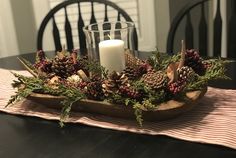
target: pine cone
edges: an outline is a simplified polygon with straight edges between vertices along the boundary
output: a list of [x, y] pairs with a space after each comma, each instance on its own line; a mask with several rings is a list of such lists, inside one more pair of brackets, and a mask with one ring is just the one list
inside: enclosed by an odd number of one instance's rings
[[123, 73], [130, 79], [128, 80], [133, 80], [137, 79], [142, 76], [142, 75], [147, 73], [151, 68], [151, 66], [147, 63], [143, 62], [145, 63], [143, 63], [139, 65], [134, 66], [136, 67], [127, 66], [123, 71]]
[[107, 96], [113, 93], [116, 93], [118, 90], [120, 86], [128, 84], [128, 78], [124, 75], [126, 74], [121, 74], [117, 72], [113, 71], [115, 72], [112, 72], [109, 76], [107, 80], [106, 79], [102, 85], [104, 94]]
[[142, 75], [147, 73], [147, 72], [152, 70], [154, 68], [147, 62], [145, 62], [137, 66], [138, 72], [140, 77], [141, 75], [142, 77]]
[[92, 78], [91, 81], [92, 82], [88, 82], [85, 88], [86, 90], [85, 89], [85, 94], [86, 94], [88, 98], [96, 100], [103, 100], [104, 96], [102, 85], [102, 81], [103, 83], [102, 79], [94, 78]]
[[133, 80], [137, 78], [139, 75], [138, 69], [134, 67], [127, 66], [123, 71], [123, 73], [127, 76], [129, 80]]
[[182, 80], [188, 82], [192, 80], [193, 80], [195, 75], [193, 74], [195, 74], [192, 68], [188, 67], [189, 66], [184, 66], [179, 69], [177, 69], [178, 79], [178, 80]]
[[168, 87], [167, 87], [170, 92], [174, 95], [175, 95], [181, 92], [186, 87], [187, 83], [188, 83], [194, 80], [195, 78], [195, 73], [192, 68], [191, 68], [187, 66], [184, 66], [178, 69], [177, 70], [178, 80], [174, 82], [168, 84]]
[[199, 52], [193, 49], [189, 50], [187, 50], [185, 54], [185, 61], [184, 65], [187, 66], [191, 67], [195, 72], [196, 73], [200, 75], [204, 75], [204, 69], [205, 71], [204, 66], [202, 62], [202, 59], [199, 54]]
[[125, 56], [126, 66], [130, 67], [134, 67], [138, 65], [140, 65], [144, 62], [140, 59], [139, 59], [129, 52], [125, 52]]
[[163, 73], [161, 71], [157, 71], [153, 70], [154, 71], [149, 71], [148, 73], [143, 75], [142, 79], [144, 82], [145, 83], [150, 87], [153, 89], [158, 89], [166, 86], [167, 82], [167, 76]]
[[59, 52], [57, 56], [55, 56], [54, 60], [52, 62], [52, 71], [57, 75], [63, 78], [66, 78], [72, 75], [75, 71], [74, 67], [74, 63], [72, 57], [66, 55], [62, 52]]
[[74, 64], [74, 67], [76, 71], [81, 70], [82, 70], [87, 74], [85, 75], [89, 75], [87, 64], [88, 64], [88, 56], [84, 56], [78, 60], [76, 64]]

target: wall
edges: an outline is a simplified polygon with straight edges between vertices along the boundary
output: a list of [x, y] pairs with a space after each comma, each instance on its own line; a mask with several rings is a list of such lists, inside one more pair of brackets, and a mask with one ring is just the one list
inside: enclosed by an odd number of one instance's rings
[[169, 31], [170, 23], [170, 15], [169, 0], [156, 0], [155, 3], [155, 12], [156, 26], [156, 30], [157, 46], [156, 44], [157, 49], [161, 52], [166, 52], [167, 36]]
[[9, 0], [0, 0], [0, 57], [4, 57], [8, 56], [15, 55], [18, 53], [18, 46], [16, 38], [16, 32], [14, 24], [12, 12], [11, 5]]
[[16, 32], [18, 44], [19, 46], [19, 52], [21, 53], [25, 53], [34, 52], [36, 49], [36, 39], [37, 31], [35, 21], [34, 14], [32, 6], [32, 0], [24, 0], [24, 2], [23, 4], [21, 0], [10, 0], [12, 9], [13, 18], [15, 25]]

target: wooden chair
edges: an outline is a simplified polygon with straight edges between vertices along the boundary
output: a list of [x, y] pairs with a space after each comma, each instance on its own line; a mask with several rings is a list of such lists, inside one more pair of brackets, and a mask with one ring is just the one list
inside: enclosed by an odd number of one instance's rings
[[[204, 9], [207, 2], [211, 1], [215, 1], [213, 0], [191, 0], [179, 11], [173, 20], [171, 24], [171, 27], [169, 31], [167, 43], [167, 52], [169, 53], [173, 53], [174, 47], [175, 37], [177, 29], [182, 21], [186, 18], [186, 22], [185, 27], [184, 34], [187, 48], [193, 48], [194, 46], [194, 39], [196, 35], [194, 37], [194, 29], [199, 29], [198, 30], [198, 46], [195, 46], [196, 49], [197, 47], [202, 54], [207, 56], [208, 36], [208, 19], [206, 19], [206, 14], [207, 14]], [[236, 39], [236, 30], [234, 29], [236, 26], [236, 1], [234, 0], [228, 0], [226, 1], [231, 1], [232, 5], [232, 10], [231, 14], [229, 18], [228, 29], [228, 50], [227, 57], [230, 58], [236, 58], [236, 53], [234, 53], [236, 50], [236, 45], [234, 44]], [[220, 56], [221, 49], [221, 45], [222, 21], [220, 10], [220, 0], [214, 0], [217, 1], [217, 8], [216, 15], [214, 19], [214, 32], [213, 51], [214, 56]], [[197, 28], [196, 27], [194, 28], [191, 19], [191, 11], [198, 7], [202, 8], [201, 9], [200, 14], [200, 19], [198, 25], [197, 23]]]
[[[107, 0], [68, 0], [70, 1], [65, 1], [59, 4], [49, 11], [49, 12], [45, 17], [42, 22], [39, 29], [37, 39], [37, 49], [42, 51], [43, 47], [43, 37], [46, 26], [51, 22], [52, 22], [52, 26], [53, 30], [52, 31], [54, 42], [55, 47], [55, 51], [59, 51], [62, 50], [62, 45], [60, 36], [60, 32], [57, 25], [55, 18], [55, 14], [60, 10], [64, 10], [65, 14], [65, 20], [64, 29], [66, 38], [66, 42], [68, 51], [72, 51], [74, 48], [74, 46], [72, 30], [70, 21], [68, 17], [68, 6], [75, 5], [78, 7], [78, 17], [77, 26], [79, 42], [79, 46], [81, 51], [86, 50], [86, 42], [85, 35], [83, 31], [84, 23], [85, 23], [83, 19], [83, 13], [81, 12], [80, 5], [82, 3], [87, 3], [91, 4], [91, 13], [90, 24], [95, 23], [97, 22], [94, 10], [94, 5], [99, 4], [103, 4], [104, 6], [104, 22], [105, 22], [109, 21], [108, 16], [108, 11], [107, 7], [110, 7], [117, 11], [117, 21], [120, 21], [122, 16], [126, 21], [132, 22], [132, 20], [130, 16], [121, 8], [114, 3]], [[135, 28], [133, 37], [134, 41], [134, 49], [138, 51], [138, 41], [136, 29]]]
[[[198, 49], [202, 56], [209, 57], [208, 46], [209, 46], [208, 41], [208, 31], [209, 19], [206, 18], [207, 12], [206, 14], [205, 8], [208, 2], [213, 0], [191, 0], [179, 11], [172, 21], [168, 36], [167, 43], [167, 52], [172, 55], [176, 49], [174, 44], [177, 43], [176, 39], [176, 33], [178, 28], [183, 20], [186, 19], [186, 21], [183, 32], [181, 32], [186, 42], [186, 47], [189, 49], [194, 48]], [[227, 37], [228, 35], [227, 45], [228, 49], [227, 50], [227, 58], [234, 61], [228, 65], [227, 70], [227, 75], [233, 79], [230, 81], [219, 81], [212, 83], [212, 86], [223, 88], [236, 88], [236, 75], [235, 71], [236, 67], [236, 43], [235, 45], [236, 37], [236, 0], [226, 0], [232, 4], [231, 12], [228, 23], [228, 32]], [[222, 29], [222, 18], [220, 10], [220, 0], [214, 0], [217, 2], [216, 15], [213, 22], [213, 57], [221, 57]], [[197, 19], [191, 19], [191, 14], [194, 9], [197, 10], [197, 7], [199, 10], [199, 24]], [[198, 46], [194, 45], [194, 40], [198, 39]], [[193, 26], [193, 20], [195, 24]]]

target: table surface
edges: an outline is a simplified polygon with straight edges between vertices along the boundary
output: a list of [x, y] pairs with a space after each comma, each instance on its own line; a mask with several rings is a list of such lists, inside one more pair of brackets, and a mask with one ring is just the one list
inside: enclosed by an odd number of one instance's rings
[[[236, 158], [236, 150], [220, 146], [190, 142], [176, 139], [165, 136], [154, 136], [137, 134], [93, 127], [77, 124], [66, 124], [66, 127], [60, 128], [57, 121], [50, 121], [37, 118], [11, 115], [0, 112], [0, 158], [32, 158], [30, 157], [38, 158], [73, 158], [84, 157], [88, 158], [99, 157], [103, 158], [110, 157], [114, 158], [127, 157], [133, 157], [137, 158], [146, 157], [177, 158], [189, 157], [194, 158]], [[15, 55], [14, 57], [9, 57], [0, 59], [0, 68], [19, 70], [23, 69], [17, 60]], [[34, 54], [21, 55], [32, 62], [34, 59]], [[231, 82], [232, 86], [235, 86], [235, 83]]]

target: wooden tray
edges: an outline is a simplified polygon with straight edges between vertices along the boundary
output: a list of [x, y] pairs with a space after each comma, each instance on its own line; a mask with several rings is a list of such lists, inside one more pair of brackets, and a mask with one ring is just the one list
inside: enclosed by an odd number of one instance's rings
[[[196, 105], [197, 105], [197, 101], [203, 97], [207, 90], [207, 88], [203, 89], [205, 90], [199, 91], [194, 91], [186, 93], [187, 98], [185, 101], [179, 102], [181, 101], [171, 100], [161, 104], [155, 110], [151, 111], [143, 111], [143, 116], [144, 120], [154, 121], [157, 120], [163, 120], [167, 119], [172, 118], [190, 110], [191, 109]], [[102, 101], [86, 100], [82, 100], [77, 102], [72, 106], [72, 111], [76, 111], [92, 113], [100, 114], [115, 117], [134, 119], [135, 117], [134, 113], [134, 109], [130, 106], [121, 105], [113, 104], [106, 102]], [[44, 106], [57, 109], [61, 109], [62, 107], [63, 106], [59, 102], [63, 100], [63, 97], [57, 96], [48, 95], [46, 94], [32, 93], [27, 99], [31, 100], [40, 104]]]

